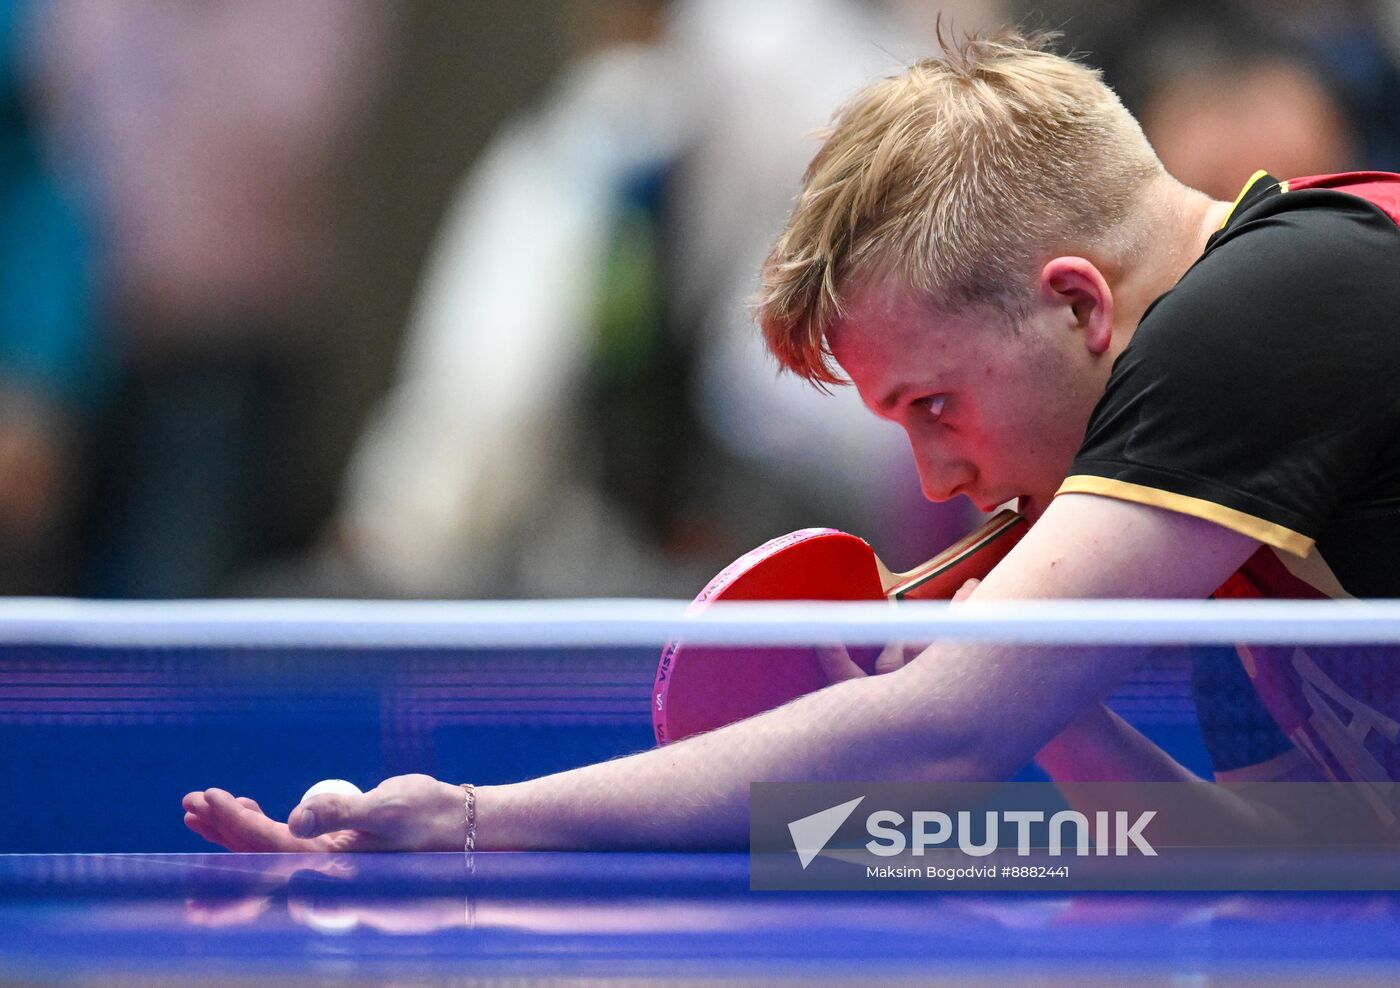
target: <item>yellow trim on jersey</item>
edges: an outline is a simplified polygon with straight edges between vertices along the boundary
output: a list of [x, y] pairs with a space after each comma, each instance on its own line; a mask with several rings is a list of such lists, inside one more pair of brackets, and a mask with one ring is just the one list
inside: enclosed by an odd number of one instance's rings
[[1123, 481], [1089, 475], [1075, 475], [1066, 479], [1056, 494], [1084, 493], [1104, 496], [1174, 511], [1213, 522], [1257, 540], [1265, 544], [1301, 557], [1306, 556], [1314, 546], [1314, 540], [1285, 527], [1211, 501]]
[[[1243, 187], [1230, 209], [1222, 221], [1218, 229], [1223, 230], [1228, 224], [1235, 211], [1253, 186], [1263, 177], [1267, 176], [1268, 172], [1262, 169], [1255, 172]], [[1286, 185], [1281, 185], [1281, 190], [1286, 191]]]
[[1298, 558], [1288, 554], [1275, 553], [1281, 564], [1295, 577], [1332, 599], [1354, 599], [1353, 595], [1347, 592], [1327, 563], [1315, 548], [1304, 557]]

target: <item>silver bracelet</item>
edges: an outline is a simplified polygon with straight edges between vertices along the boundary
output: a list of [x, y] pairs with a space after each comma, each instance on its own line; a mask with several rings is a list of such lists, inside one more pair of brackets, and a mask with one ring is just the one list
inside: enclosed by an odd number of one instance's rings
[[467, 854], [475, 851], [477, 821], [476, 814], [475, 791], [474, 786], [463, 782], [461, 786], [464, 796], [464, 809], [465, 829], [464, 850]]

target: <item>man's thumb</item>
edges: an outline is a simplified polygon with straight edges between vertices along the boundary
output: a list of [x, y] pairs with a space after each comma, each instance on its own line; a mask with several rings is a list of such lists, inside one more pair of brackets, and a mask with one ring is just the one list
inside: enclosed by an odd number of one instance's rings
[[957, 603], [966, 600], [976, 589], [980, 585], [980, 580], [976, 579], [968, 579], [959, 589], [952, 598], [952, 603]]
[[340, 830], [356, 829], [364, 811], [362, 804], [367, 798], [363, 795], [324, 794], [311, 797], [295, 807], [288, 819], [288, 827], [293, 835], [300, 838], [309, 838]]
[[820, 645], [815, 648], [821, 668], [831, 683], [856, 678], [865, 678], [867, 674], [852, 658], [844, 645]]

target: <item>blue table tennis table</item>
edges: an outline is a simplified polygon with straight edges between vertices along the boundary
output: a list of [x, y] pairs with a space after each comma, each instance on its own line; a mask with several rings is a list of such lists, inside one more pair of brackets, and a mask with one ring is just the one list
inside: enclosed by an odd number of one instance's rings
[[[246, 626], [220, 618], [210, 635], [179, 637], [152, 618], [153, 641], [137, 638], [123, 610], [112, 625], [66, 619], [0, 636], [0, 783], [7, 807], [0, 828], [0, 984], [150, 985], [523, 983], [520, 979], [582, 979], [588, 983], [1038, 984], [1309, 985], [1393, 981], [1400, 972], [1400, 893], [1076, 893], [940, 891], [751, 892], [747, 854], [504, 853], [323, 856], [217, 853], [181, 824], [180, 796], [212, 784], [257, 797], [273, 816], [284, 817], [311, 780], [338, 776], [368, 786], [389, 775], [418, 770], [486, 785], [533, 777], [652, 746], [650, 690], [656, 647], [487, 648], [425, 642], [415, 629], [366, 628], [270, 638], [261, 605]], [[1209, 772], [1190, 694], [1191, 663], [1168, 655], [1148, 661], [1113, 699], [1114, 707], [1191, 769]]]
[[748, 890], [748, 856], [740, 854], [528, 853], [341, 855], [136, 854], [0, 856], [0, 981], [181, 984], [256, 980], [275, 984], [400, 983], [533, 978], [670, 981], [972, 984], [1336, 984], [1348, 981], [1392, 981], [1400, 970], [1400, 893], [1215, 894], [851, 893], [768, 893]]

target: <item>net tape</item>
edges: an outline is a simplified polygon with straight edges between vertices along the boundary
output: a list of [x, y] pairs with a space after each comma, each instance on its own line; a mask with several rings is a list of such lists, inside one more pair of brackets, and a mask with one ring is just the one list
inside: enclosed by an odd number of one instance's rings
[[660, 646], [671, 639], [703, 645], [797, 645], [840, 642], [858, 645], [949, 640], [1037, 644], [1387, 644], [1400, 643], [1400, 600], [1344, 601], [1028, 601], [949, 604], [936, 602], [881, 603], [792, 602], [715, 604], [700, 614], [687, 614], [687, 602], [631, 599], [526, 601], [330, 601], [284, 600], [104, 602], [57, 599], [0, 599], [0, 645], [35, 644], [123, 647], [270, 646], [526, 648], [531, 647]]

